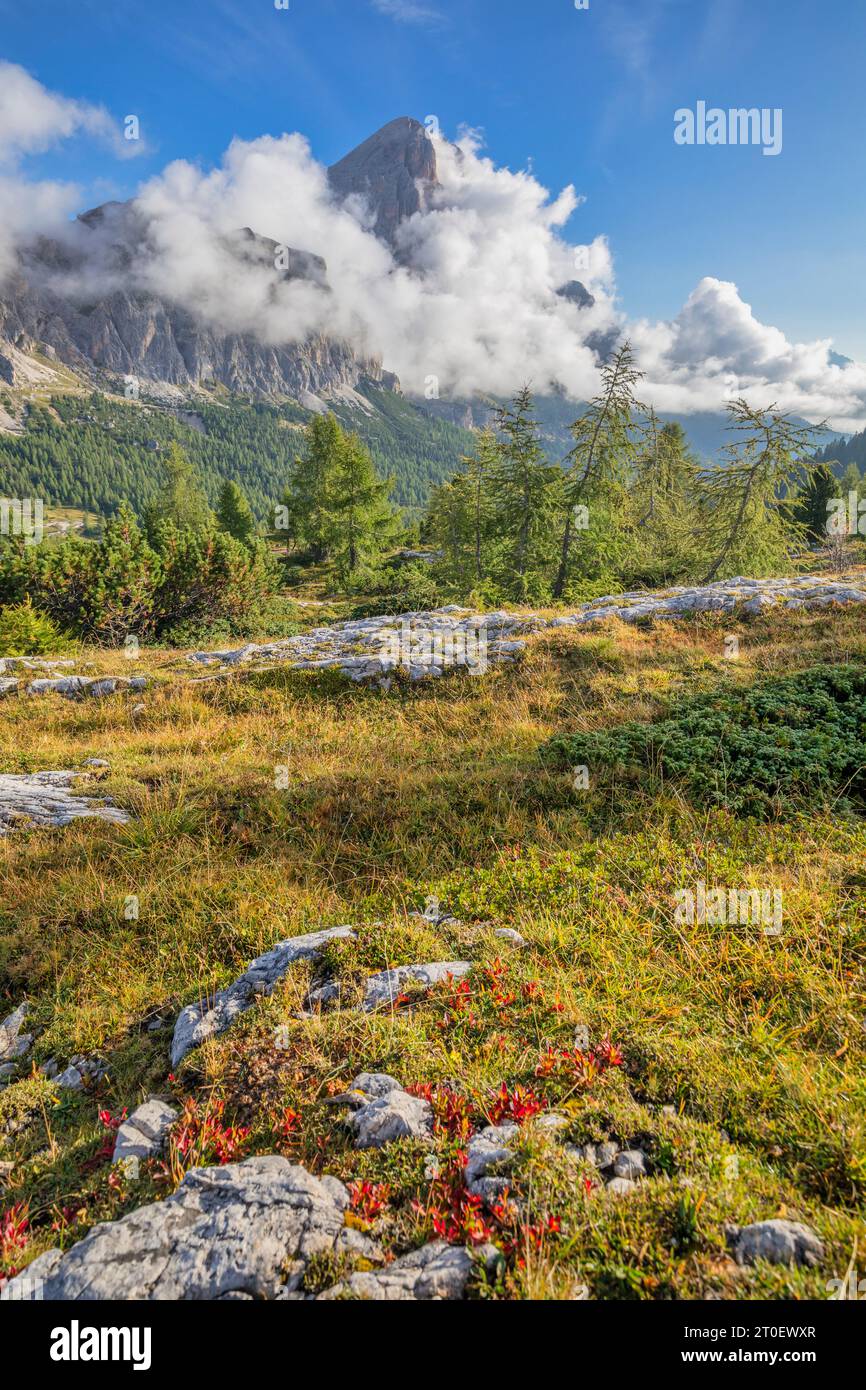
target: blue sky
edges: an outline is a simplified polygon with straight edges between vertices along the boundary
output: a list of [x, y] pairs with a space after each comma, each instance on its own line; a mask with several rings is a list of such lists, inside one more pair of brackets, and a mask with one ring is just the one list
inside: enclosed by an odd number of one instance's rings
[[[585, 12], [565, 0], [290, 0], [289, 11], [275, 10], [273, 0], [153, 0], [133, 5], [96, 0], [42, 0], [35, 6], [0, 0], [0, 57], [22, 65], [50, 89], [107, 107], [114, 115], [139, 114], [150, 152], [136, 161], [117, 161], [98, 143], [76, 142], [29, 161], [28, 174], [80, 181], [91, 202], [131, 193], [139, 180], [177, 157], [215, 164], [231, 138], [298, 130], [309, 136], [316, 158], [330, 163], [394, 115], [437, 116], [446, 135], [464, 124], [484, 130], [487, 154], [514, 169], [528, 165], [554, 193], [569, 182], [586, 198], [566, 230], [576, 242], [607, 233], [615, 259], [619, 292], [631, 315], [673, 317], [702, 275], [735, 281], [761, 321], [779, 326], [793, 341], [832, 336], [838, 350], [866, 360], [862, 67], [866, 44], [866, 3], [854, 0], [593, 0]], [[765, 158], [757, 148], [681, 148], [673, 142], [673, 112], [700, 99], [719, 106], [782, 107], [785, 145], [779, 158]]]

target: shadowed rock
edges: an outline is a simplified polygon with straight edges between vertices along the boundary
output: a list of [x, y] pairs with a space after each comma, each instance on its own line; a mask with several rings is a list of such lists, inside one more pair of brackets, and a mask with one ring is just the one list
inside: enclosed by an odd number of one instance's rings
[[398, 1259], [381, 1270], [355, 1273], [339, 1284], [319, 1296], [319, 1300], [333, 1300], [348, 1296], [365, 1301], [436, 1301], [459, 1300], [465, 1297], [468, 1283], [474, 1272], [485, 1266], [492, 1271], [501, 1260], [499, 1253], [491, 1244], [473, 1252], [437, 1241]]
[[743, 1228], [734, 1228], [728, 1233], [735, 1260], [740, 1264], [752, 1264], [760, 1258], [774, 1264], [818, 1266], [824, 1257], [824, 1247], [819, 1237], [808, 1227], [801, 1223], [780, 1219], [773, 1219], [755, 1223]]
[[25, 1019], [30, 1011], [30, 1005], [25, 1001], [0, 1024], [0, 1063], [8, 1064], [25, 1055], [32, 1044], [33, 1036], [21, 1032]]
[[328, 1105], [347, 1105], [352, 1111], [347, 1122], [355, 1137], [355, 1147], [361, 1149], [382, 1147], [401, 1138], [411, 1137], [428, 1141], [433, 1135], [433, 1110], [429, 1102], [406, 1092], [395, 1078], [381, 1073], [363, 1073], [356, 1077], [349, 1092], [329, 1098]]
[[324, 945], [335, 939], [354, 939], [355, 932], [348, 925], [294, 938], [280, 943], [253, 961], [241, 977], [227, 988], [218, 991], [210, 998], [184, 1008], [178, 1016], [172, 1042], [171, 1059], [173, 1068], [192, 1050], [208, 1038], [222, 1034], [239, 1015], [251, 1007], [257, 996], [269, 994], [295, 961], [316, 959]]
[[178, 1110], [153, 1096], [137, 1108], [118, 1128], [112, 1161], [116, 1163], [132, 1159], [144, 1159], [154, 1157], [162, 1151], [170, 1128], [179, 1115]]
[[369, 1012], [385, 1006], [392, 1006], [394, 1002], [403, 992], [407, 985], [417, 985], [426, 991], [450, 979], [459, 979], [472, 969], [472, 962], [452, 961], [403, 966], [381, 972], [369, 978], [366, 982], [362, 1009]]
[[[299, 1287], [311, 1256], [322, 1253], [378, 1255], [375, 1247], [363, 1235], [344, 1227], [344, 1213], [350, 1201], [346, 1189], [334, 1178], [318, 1179], [280, 1156], [266, 1156], [223, 1167], [196, 1169], [187, 1173], [177, 1192], [163, 1201], [148, 1205], [114, 1222], [99, 1225], [65, 1254], [55, 1249], [37, 1258], [19, 1278], [30, 1282], [41, 1279], [43, 1298], [51, 1300], [209, 1300], [241, 1295], [267, 1300]], [[7, 1296], [15, 1298], [17, 1281], [12, 1280]]]

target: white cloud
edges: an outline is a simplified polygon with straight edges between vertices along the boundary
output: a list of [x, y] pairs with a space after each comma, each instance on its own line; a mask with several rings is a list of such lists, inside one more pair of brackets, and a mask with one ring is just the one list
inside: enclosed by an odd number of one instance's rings
[[[718, 409], [737, 394], [848, 430], [866, 425], [866, 365], [830, 366], [830, 340], [792, 343], [780, 328], [761, 322], [734, 284], [706, 276], [671, 321], [629, 321], [617, 303], [613, 259], [604, 236], [578, 247], [565, 234], [582, 201], [571, 186], [553, 197], [531, 172], [498, 168], [482, 153], [478, 136], [466, 131], [455, 144], [437, 140], [440, 187], [428, 207], [401, 225], [397, 257], [367, 229], [355, 200], [341, 206], [304, 138], [298, 134], [233, 142], [218, 167], [206, 171], [180, 160], [141, 187], [137, 205], [149, 224], [122, 282], [176, 300], [223, 331], [249, 332], [272, 344], [295, 342], [317, 333], [349, 340], [360, 353], [379, 355], [408, 391], [420, 393], [434, 376], [442, 398], [485, 392], [505, 395], [529, 380], [538, 392], [557, 384], [575, 399], [584, 399], [598, 387], [598, 365], [591, 344], [611, 335], [630, 336], [646, 378], [640, 394], [661, 410], [684, 414]], [[103, 118], [42, 88], [15, 68], [18, 102], [0, 103], [0, 133], [21, 156], [72, 134], [101, 132]], [[0, 177], [0, 272], [13, 244], [28, 241], [37, 230], [62, 230], [77, 191], [61, 184], [26, 183], [14, 167]], [[239, 265], [223, 239], [242, 227], [327, 259], [329, 291], [303, 280], [275, 281], [270, 262]], [[86, 281], [60, 283], [59, 288], [89, 294], [112, 287], [103, 266], [95, 266]], [[571, 279], [581, 280], [595, 298], [594, 307], [582, 309], [556, 292]]]
[[772, 404], [816, 422], [827, 418], [833, 427], [842, 430], [861, 429], [866, 421], [866, 366], [854, 362], [843, 368], [830, 365], [831, 338], [805, 343], [790, 342], [780, 329], [759, 321], [734, 284], [706, 276], [698, 285], [674, 320], [655, 324], [644, 320], [630, 326], [629, 330], [647, 379], [643, 392], [659, 409], [679, 413], [719, 409], [724, 402], [742, 394], [761, 407]]
[[77, 137], [95, 138], [109, 145], [118, 158], [130, 158], [145, 152], [145, 141], [124, 140], [122, 128], [103, 107], [69, 99], [44, 87], [23, 68], [0, 59], [0, 276], [7, 274], [14, 262], [14, 249], [38, 232], [49, 233], [58, 231], [70, 214], [80, 206], [81, 191], [72, 183], [28, 180], [21, 167], [28, 156], [38, 155], [67, 140]]
[[372, 0], [373, 8], [382, 14], [403, 23], [416, 24], [434, 24], [441, 23], [444, 18], [440, 11], [417, 0]]
[[142, 152], [142, 141], [125, 140], [119, 124], [104, 107], [70, 99], [47, 89], [22, 67], [0, 59], [0, 164], [18, 164], [23, 156], [40, 153], [73, 136], [84, 135], [101, 139], [110, 145], [118, 157], [133, 157]]

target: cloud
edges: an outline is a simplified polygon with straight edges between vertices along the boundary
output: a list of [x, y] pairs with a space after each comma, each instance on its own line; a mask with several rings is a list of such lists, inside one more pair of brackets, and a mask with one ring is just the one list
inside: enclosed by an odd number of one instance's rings
[[[554, 199], [530, 173], [498, 169], [479, 152], [475, 136], [465, 135], [455, 147], [441, 140], [437, 147], [441, 186], [431, 206], [401, 226], [398, 257], [366, 228], [354, 201], [340, 206], [303, 136], [295, 134], [232, 144], [220, 166], [206, 173], [181, 160], [141, 188], [137, 206], [148, 221], [150, 253], [137, 258], [133, 273], [146, 288], [185, 305], [225, 331], [254, 333], [268, 342], [298, 341], [315, 332], [348, 339], [360, 350], [380, 355], [409, 391], [423, 392], [434, 377], [442, 397], [513, 390], [531, 376], [542, 390], [555, 380], [578, 398], [595, 388], [598, 367], [587, 339], [614, 324], [611, 254], [602, 238], [580, 249], [581, 276], [598, 302], [584, 310], [557, 296], [557, 289], [575, 277], [576, 248], [564, 241], [562, 230], [580, 200], [570, 187]], [[289, 247], [315, 252], [327, 259], [329, 291], [302, 281], [276, 282], [268, 261], [239, 269], [225, 240], [242, 225]]]
[[96, 139], [108, 145], [117, 158], [131, 158], [146, 152], [144, 140], [126, 140], [118, 122], [102, 107], [71, 99], [47, 89], [22, 67], [0, 59], [0, 277], [5, 276], [14, 265], [15, 249], [37, 234], [59, 232], [65, 220], [80, 206], [81, 190], [72, 183], [29, 180], [21, 168], [28, 157], [44, 153], [62, 142], [79, 137]]
[[74, 100], [50, 91], [22, 67], [0, 59], [0, 164], [15, 165], [25, 156], [44, 152], [61, 142], [75, 136], [83, 135], [105, 141], [118, 157], [134, 157], [142, 152], [142, 141], [124, 140], [121, 128], [104, 107]]
[[692, 293], [679, 313], [671, 322], [641, 321], [629, 327], [633, 342], [647, 379], [642, 392], [661, 410], [680, 413], [719, 409], [726, 401], [742, 394], [757, 406], [775, 405], [817, 423], [826, 418], [837, 430], [856, 430], [866, 424], [866, 365], [853, 363], [843, 367], [831, 363], [831, 338], [805, 343], [791, 343], [780, 329], [759, 321], [734, 284], [706, 276]]
[[[606, 237], [575, 245], [581, 198], [572, 186], [553, 194], [529, 171], [497, 167], [482, 149], [478, 135], [467, 130], [453, 143], [436, 138], [439, 183], [424, 208], [401, 225], [396, 253], [373, 235], [357, 199], [340, 203], [303, 135], [232, 142], [220, 164], [208, 170], [177, 160], [141, 187], [135, 205], [135, 254], [128, 263], [105, 254], [114, 235], [63, 223], [77, 191], [63, 185], [23, 183], [18, 170], [0, 171], [0, 272], [4, 255], [42, 229], [92, 252], [74, 273], [56, 272], [54, 289], [90, 299], [115, 287], [150, 292], [181, 305], [222, 332], [247, 333], [276, 346], [318, 335], [349, 341], [360, 355], [379, 356], [409, 392], [422, 394], [436, 386], [442, 398], [511, 393], [528, 380], [539, 393], [557, 387], [578, 401], [599, 388], [598, 344], [630, 336], [645, 377], [640, 394], [660, 410], [681, 414], [718, 409], [737, 394], [851, 431], [866, 424], [866, 365], [833, 363], [830, 339], [792, 343], [779, 327], [762, 323], [733, 283], [706, 276], [670, 321], [630, 320], [618, 301], [613, 260]], [[35, 92], [16, 75], [17, 88], [35, 99], [25, 112], [3, 100], [0, 124], [19, 150], [35, 152], [52, 140], [99, 128], [101, 119], [35, 85]], [[268, 249], [239, 263], [230, 239], [245, 226], [283, 246], [316, 253], [327, 261], [327, 285], [277, 276]], [[585, 309], [557, 292], [575, 278], [586, 286], [595, 302]]]
[[441, 12], [417, 0], [372, 0], [373, 8], [380, 13], [401, 23], [416, 24], [438, 24], [444, 22], [444, 17]]

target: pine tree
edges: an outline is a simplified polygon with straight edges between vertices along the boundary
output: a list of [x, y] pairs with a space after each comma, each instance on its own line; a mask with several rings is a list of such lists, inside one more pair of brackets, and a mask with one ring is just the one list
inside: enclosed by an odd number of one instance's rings
[[460, 456], [465, 470], [455, 475], [449, 482], [433, 489], [427, 509], [426, 530], [432, 540], [444, 553], [443, 567], [451, 582], [465, 593], [484, 578], [488, 565], [487, 542], [490, 535], [493, 511], [492, 484], [499, 461], [499, 450], [493, 430], [487, 428], [479, 433], [477, 450], [472, 454]]
[[792, 520], [803, 528], [808, 539], [814, 543], [822, 543], [827, 539], [830, 510], [829, 502], [845, 495], [839, 480], [834, 474], [832, 462], [821, 462], [814, 467], [806, 477], [802, 486], [794, 498], [791, 509]]
[[249, 503], [238, 485], [234, 481], [226, 480], [221, 487], [217, 512], [217, 520], [220, 528], [244, 544], [249, 544], [254, 537], [255, 523]]
[[496, 426], [499, 436], [496, 462], [489, 476], [495, 509], [493, 524], [496, 533], [503, 543], [502, 579], [507, 590], [518, 600], [541, 598], [550, 582], [545, 578], [550, 562], [551, 528], [562, 476], [561, 469], [548, 463], [540, 444], [538, 426], [532, 414], [532, 394], [527, 386], [515, 395], [511, 406], [500, 408], [496, 414]]
[[328, 496], [337, 469], [344, 436], [338, 421], [332, 413], [313, 416], [305, 432], [305, 452], [297, 458], [285, 502], [289, 515], [289, 531], [293, 539], [308, 550], [313, 561], [318, 564], [327, 558], [329, 541]]
[[146, 511], [146, 522], [148, 533], [152, 533], [162, 523], [170, 523], [178, 528], [204, 532], [212, 529], [214, 518], [209, 507], [196, 470], [179, 444], [172, 442], [163, 461], [165, 479], [156, 500]]
[[384, 481], [378, 477], [369, 453], [356, 434], [345, 434], [340, 430], [336, 464], [329, 472], [323, 511], [323, 537], [327, 553], [333, 558], [343, 582], [357, 569], [360, 563], [374, 559], [395, 543], [400, 527], [399, 517], [389, 500], [393, 485], [392, 479]]
[[[610, 361], [601, 368], [602, 390], [592, 400], [584, 414], [570, 426], [575, 443], [568, 456], [571, 466], [563, 491], [564, 511], [559, 552], [559, 562], [552, 592], [554, 599], [562, 598], [568, 577], [575, 530], [575, 509], [583, 506], [604, 509], [609, 522], [617, 513], [615, 493], [624, 489], [634, 451], [632, 436], [633, 415], [638, 406], [634, 390], [643, 374], [636, 369], [630, 343], [625, 341]], [[603, 550], [609, 551], [612, 537], [607, 534]]]
[[638, 436], [636, 460], [628, 493], [630, 524], [630, 548], [633, 558], [629, 573], [629, 584], [640, 582], [651, 584], [670, 583], [689, 577], [698, 561], [701, 512], [700, 483], [700, 466], [690, 451], [684, 430], [678, 422], [661, 423], [651, 407]]
[[791, 519], [787, 496], [804, 470], [808, 478], [816, 460], [805, 455], [812, 446], [816, 429], [796, 427], [787, 415], [777, 413], [773, 405], [766, 411], [750, 407], [744, 399], [737, 399], [727, 406], [736, 440], [724, 448], [722, 464], [703, 475], [702, 483], [708, 506], [707, 525], [707, 547], [713, 558], [703, 582], [713, 582], [722, 571], [763, 573], [782, 564], [793, 546], [803, 542], [803, 530]]

